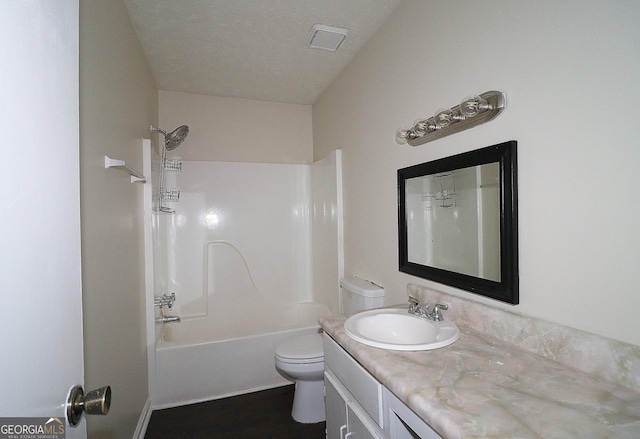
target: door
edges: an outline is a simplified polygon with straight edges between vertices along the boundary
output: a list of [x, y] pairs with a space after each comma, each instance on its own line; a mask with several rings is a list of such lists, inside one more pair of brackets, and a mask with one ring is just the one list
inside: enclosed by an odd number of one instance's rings
[[83, 358], [79, 186], [79, 90], [78, 67], [79, 9], [78, 0], [24, 0], [2, 2], [0, 7], [3, 23], [0, 27], [0, 46], [3, 62], [0, 71], [0, 109], [2, 164], [0, 187], [4, 193], [0, 217], [0, 282], [2, 313], [0, 320], [0, 426], [6, 417], [30, 417], [59, 418], [64, 424], [67, 438], [83, 438], [87, 436], [84, 420], [76, 427], [70, 427], [65, 420], [65, 402], [71, 387], [84, 381]]

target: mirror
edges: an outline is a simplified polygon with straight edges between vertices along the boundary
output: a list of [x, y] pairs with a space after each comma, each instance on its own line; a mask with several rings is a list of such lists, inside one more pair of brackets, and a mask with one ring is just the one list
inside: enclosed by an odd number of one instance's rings
[[519, 304], [517, 217], [517, 177], [516, 140], [398, 170], [399, 269], [403, 272], [513, 304]]

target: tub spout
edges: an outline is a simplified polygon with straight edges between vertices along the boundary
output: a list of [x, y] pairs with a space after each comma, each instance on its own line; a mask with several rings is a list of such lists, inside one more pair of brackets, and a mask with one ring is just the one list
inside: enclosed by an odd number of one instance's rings
[[155, 319], [155, 323], [158, 324], [171, 323], [175, 322], [176, 323], [181, 321], [180, 317], [178, 316], [164, 316]]

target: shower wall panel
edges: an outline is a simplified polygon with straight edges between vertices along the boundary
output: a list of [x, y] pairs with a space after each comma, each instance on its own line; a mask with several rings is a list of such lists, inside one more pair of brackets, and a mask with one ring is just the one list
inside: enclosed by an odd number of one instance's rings
[[339, 280], [344, 274], [343, 235], [342, 166], [342, 150], [336, 150], [324, 159], [317, 161], [311, 166], [312, 184], [312, 202], [311, 221], [314, 301], [325, 305], [334, 313], [339, 313]]
[[[208, 306], [206, 278], [207, 248], [211, 242], [225, 241], [237, 248], [246, 261], [249, 271], [261, 293], [275, 303], [294, 303], [312, 301], [311, 245], [309, 213], [310, 199], [310, 165], [240, 163], [184, 161], [182, 174], [178, 175], [176, 183], [181, 190], [180, 201], [172, 206], [177, 212], [166, 219], [169, 283], [170, 292], [175, 291], [178, 298], [176, 304], [182, 318], [206, 316]], [[227, 310], [242, 312], [243, 296], [239, 293], [236, 310]], [[247, 276], [239, 271], [238, 276]]]

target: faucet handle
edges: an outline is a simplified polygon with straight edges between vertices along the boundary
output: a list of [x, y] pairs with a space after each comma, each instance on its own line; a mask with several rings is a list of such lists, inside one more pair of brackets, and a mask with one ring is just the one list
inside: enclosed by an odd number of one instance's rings
[[165, 293], [164, 297], [166, 298], [168, 308], [172, 308], [176, 298], [175, 292], [171, 292], [173, 293], [169, 296], [168, 297]]
[[175, 292], [174, 292], [170, 295], [164, 294], [163, 296], [159, 297], [154, 297], [154, 306], [158, 307], [161, 309], [165, 306], [169, 306], [167, 307], [171, 309], [176, 299]]
[[423, 317], [428, 318], [429, 314], [429, 307], [427, 303], [423, 305], [421, 301], [415, 297], [409, 296], [409, 303], [410, 303], [409, 307], [408, 312], [419, 317]]
[[449, 305], [445, 304], [435, 304], [432, 310], [431, 314], [431, 318], [435, 321], [440, 321], [444, 320], [444, 319], [440, 311], [443, 310], [447, 310]]
[[421, 304], [420, 300], [410, 295], [408, 297], [409, 307], [409, 311], [410, 313], [414, 313], [420, 308]]

